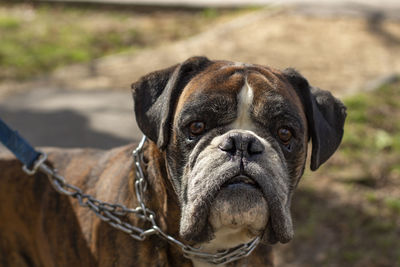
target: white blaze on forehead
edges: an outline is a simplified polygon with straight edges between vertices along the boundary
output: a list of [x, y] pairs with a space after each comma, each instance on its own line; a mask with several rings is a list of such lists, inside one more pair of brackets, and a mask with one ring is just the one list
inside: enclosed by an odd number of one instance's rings
[[251, 64], [240, 62], [233, 62], [233, 66], [242, 67], [249, 67], [253, 65]]
[[221, 69], [235, 67], [241, 67], [239, 68], [250, 67], [254, 65], [252, 64], [240, 62], [231, 62], [221, 67]]
[[231, 124], [234, 129], [253, 130], [254, 126], [250, 118], [250, 110], [253, 100], [254, 97], [253, 90], [249, 85], [246, 80], [244, 85], [238, 95], [237, 116], [236, 120]]

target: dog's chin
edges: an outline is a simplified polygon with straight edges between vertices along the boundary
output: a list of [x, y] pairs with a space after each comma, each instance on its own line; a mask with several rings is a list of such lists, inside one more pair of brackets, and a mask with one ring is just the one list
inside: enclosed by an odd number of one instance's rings
[[233, 182], [222, 186], [220, 190], [216, 195], [212, 203], [211, 203], [208, 220], [214, 232], [215, 233], [221, 230], [232, 229], [240, 230], [250, 238], [260, 235], [265, 229], [267, 225], [269, 216], [267, 203], [259, 187], [253, 183], [239, 182]]
[[[186, 205], [183, 205], [180, 223], [180, 234], [183, 239], [194, 244], [203, 244], [216, 239], [235, 240], [242, 240], [238, 244], [248, 242], [256, 236], [265, 235], [270, 216], [270, 209], [267, 198], [264, 194], [264, 189], [252, 178], [245, 176], [236, 176], [236, 177], [225, 179], [225, 183], [218, 185], [218, 180], [214, 187], [207, 188], [207, 186], [201, 187], [191, 186], [190, 197]], [[236, 244], [236, 241], [231, 242]]]

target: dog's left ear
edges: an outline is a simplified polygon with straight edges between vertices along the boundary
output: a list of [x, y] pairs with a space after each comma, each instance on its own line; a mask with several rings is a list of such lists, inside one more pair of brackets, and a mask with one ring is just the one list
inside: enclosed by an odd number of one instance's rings
[[192, 78], [213, 62], [204, 57], [191, 57], [182, 63], [168, 68], [153, 72], [144, 76], [137, 82], [132, 84], [132, 89], [136, 119], [139, 127], [146, 136], [151, 140], [156, 143], [159, 148], [164, 149], [168, 143], [171, 127], [171, 119], [178, 99], [183, 89]]
[[329, 159], [331, 155], [335, 152], [341, 142], [343, 134], [343, 129], [346, 116], [346, 108], [342, 102], [333, 96], [330, 92], [313, 87], [311, 87], [306, 79], [294, 69], [289, 68], [283, 71], [285, 76], [293, 86], [300, 98], [304, 106], [308, 122], [309, 135], [310, 135], [312, 141], [311, 170], [315, 171], [322, 164]]

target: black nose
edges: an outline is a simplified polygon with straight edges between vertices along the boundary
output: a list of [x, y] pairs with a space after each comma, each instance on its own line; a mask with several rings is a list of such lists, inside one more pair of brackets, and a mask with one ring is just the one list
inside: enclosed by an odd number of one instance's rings
[[219, 145], [220, 149], [230, 154], [234, 155], [238, 153], [242, 153], [244, 157], [245, 156], [250, 156], [264, 152], [264, 146], [258, 138], [250, 133], [245, 133], [236, 132], [232, 133], [228, 133], [226, 137], [222, 141]]

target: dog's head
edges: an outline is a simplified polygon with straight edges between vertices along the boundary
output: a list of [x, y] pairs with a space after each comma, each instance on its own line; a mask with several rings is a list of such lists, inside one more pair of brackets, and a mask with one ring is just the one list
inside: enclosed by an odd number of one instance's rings
[[222, 61], [211, 61], [203, 57], [193, 57], [180, 64], [146, 75], [132, 86], [138, 125], [146, 136], [165, 152], [167, 172], [181, 204], [180, 234], [186, 240], [200, 243], [212, 240], [216, 234], [227, 232], [251, 238], [260, 234], [271, 243], [289, 241], [294, 234], [289, 210], [292, 193], [304, 171], [308, 140], [312, 140], [311, 169], [315, 170], [334, 153], [341, 141], [346, 113], [344, 105], [328, 92], [309, 86], [308, 81], [293, 69], [281, 71], [263, 66]]

